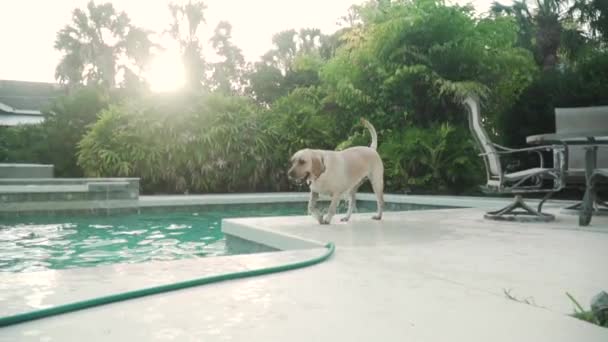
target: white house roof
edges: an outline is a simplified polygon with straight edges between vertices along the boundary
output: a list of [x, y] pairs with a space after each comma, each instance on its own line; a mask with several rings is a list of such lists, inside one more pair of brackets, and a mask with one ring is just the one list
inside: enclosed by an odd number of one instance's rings
[[23, 124], [34, 124], [43, 122], [44, 118], [42, 111], [50, 106], [53, 100], [62, 93], [61, 87], [57, 84], [52, 83], [32, 82], [5, 80], [0, 80], [0, 126], [13, 126]]

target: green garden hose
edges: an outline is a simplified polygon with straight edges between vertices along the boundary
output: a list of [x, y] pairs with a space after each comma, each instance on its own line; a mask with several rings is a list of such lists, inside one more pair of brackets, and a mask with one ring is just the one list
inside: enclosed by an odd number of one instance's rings
[[25, 322], [62, 314], [93, 307], [136, 298], [197, 286], [231, 280], [287, 271], [310, 266], [327, 260], [335, 251], [335, 245], [330, 242], [325, 246], [327, 250], [323, 255], [307, 260], [288, 264], [265, 268], [231, 273], [194, 279], [176, 283], [163, 285], [110, 295], [48, 308], [4, 317], [0, 317], [0, 327], [4, 327]]

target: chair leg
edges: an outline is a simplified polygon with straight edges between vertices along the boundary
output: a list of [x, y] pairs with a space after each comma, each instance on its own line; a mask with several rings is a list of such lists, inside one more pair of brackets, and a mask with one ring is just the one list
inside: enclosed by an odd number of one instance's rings
[[537, 208], [538, 213], [541, 213], [543, 204], [553, 195], [553, 192], [548, 192], [542, 199], [538, 205], [538, 210]]
[[593, 212], [593, 207], [595, 200], [595, 196], [594, 189], [588, 188], [585, 192], [583, 200], [581, 209], [579, 213], [579, 226], [587, 226], [590, 224]]
[[513, 202], [504, 208], [496, 211], [487, 212], [484, 216], [484, 218], [492, 220], [514, 221], [527, 222], [547, 222], [552, 221], [556, 218], [553, 215], [540, 212], [543, 204], [551, 195], [546, 195], [538, 206], [538, 211], [527, 205], [524, 201], [521, 195], [516, 195]]
[[597, 177], [594, 173], [597, 163], [597, 146], [587, 146], [585, 149], [585, 161], [586, 165], [585, 170], [586, 188], [582, 203], [582, 207], [579, 216], [579, 226], [588, 226], [591, 221], [593, 213], [593, 209], [596, 202], [596, 195], [595, 182]]
[[[598, 198], [596, 193], [595, 202], [592, 209], [593, 216], [608, 216], [608, 203]], [[562, 213], [570, 215], [579, 215], [582, 208], [583, 202], [581, 201], [561, 209]]]

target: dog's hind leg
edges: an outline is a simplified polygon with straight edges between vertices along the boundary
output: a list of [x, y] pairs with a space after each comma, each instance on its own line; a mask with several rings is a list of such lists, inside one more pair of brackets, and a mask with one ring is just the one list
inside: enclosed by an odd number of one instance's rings
[[361, 181], [350, 190], [349, 195], [349, 204], [347, 214], [340, 221], [345, 222], [349, 221], [354, 210], [356, 210], [356, 194], [360, 186], [362, 185], [363, 181]]
[[377, 220], [381, 220], [383, 213], [383, 207], [384, 203], [383, 196], [383, 178], [382, 173], [377, 173], [370, 176], [370, 181], [377, 200], [377, 214], [372, 217], [372, 219]]
[[356, 206], [356, 190], [351, 190], [351, 192], [349, 194], [349, 201], [348, 210], [345, 217], [341, 218], [342, 223], [343, 222], [345, 222], [349, 221], [350, 217], [351, 217], [353, 210]]

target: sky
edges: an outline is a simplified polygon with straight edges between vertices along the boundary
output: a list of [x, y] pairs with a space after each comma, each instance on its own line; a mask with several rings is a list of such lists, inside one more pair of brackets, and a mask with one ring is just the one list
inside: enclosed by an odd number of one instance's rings
[[[71, 13], [74, 8], [84, 8], [89, 0], [0, 0], [0, 11], [3, 15], [0, 21], [0, 79], [49, 82], [54, 82], [54, 70], [61, 57], [60, 53], [53, 48], [56, 34], [59, 30], [71, 21]], [[206, 12], [207, 25], [201, 30], [203, 39], [207, 41], [220, 19], [228, 21], [233, 25], [233, 41], [243, 52], [247, 61], [254, 61], [271, 48], [271, 39], [274, 34], [282, 30], [309, 27], [319, 28], [325, 34], [331, 33], [338, 29], [337, 21], [351, 5], [362, 3], [362, 0], [206, 0], [208, 8]], [[117, 10], [125, 11], [135, 25], [159, 32], [166, 30], [170, 22], [168, 7], [169, 0], [109, 0]], [[162, 83], [171, 86], [179, 83], [182, 78], [178, 52], [170, 50], [151, 64], [150, 75], [152, 85]], [[459, 3], [472, 3], [478, 12], [485, 12], [492, 0], [453, 0]], [[502, 0], [505, 4], [511, 0]], [[184, 0], [174, 0], [179, 3]]]

